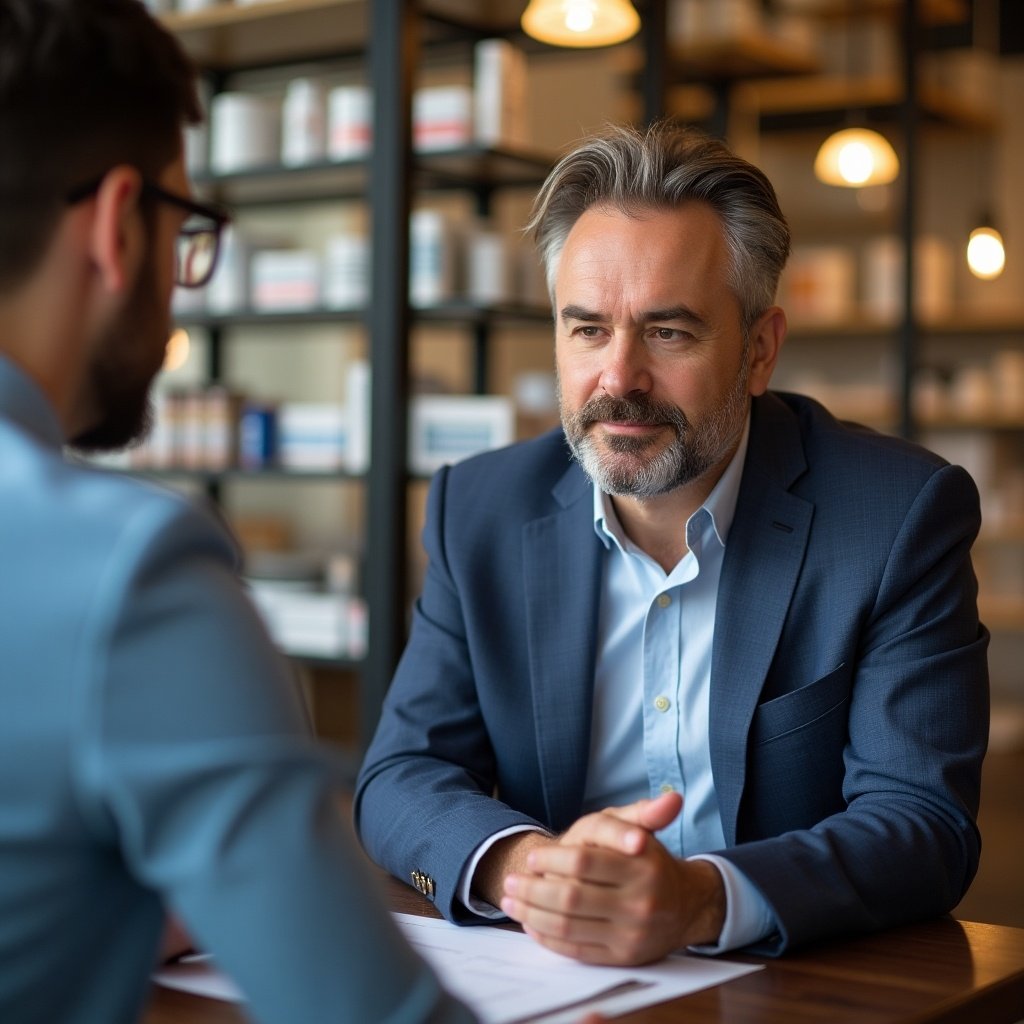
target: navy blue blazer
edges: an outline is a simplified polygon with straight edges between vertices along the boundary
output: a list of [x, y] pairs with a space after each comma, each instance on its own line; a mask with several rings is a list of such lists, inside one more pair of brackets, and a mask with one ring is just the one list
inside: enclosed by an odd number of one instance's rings
[[[780, 930], [761, 950], [774, 953], [818, 937], [877, 928], [946, 912], [961, 899], [977, 868], [981, 844], [975, 822], [988, 725], [987, 632], [979, 622], [970, 548], [980, 524], [978, 493], [968, 473], [918, 446], [838, 421], [809, 398], [771, 393], [753, 400], [750, 438], [735, 517], [728, 537], [718, 597], [710, 683], [710, 753], [727, 848], [718, 852], [746, 873], [776, 912]], [[358, 780], [355, 814], [362, 841], [373, 859], [400, 878], [429, 878], [435, 903], [451, 921], [471, 918], [455, 897], [459, 876], [478, 844], [502, 827], [527, 822], [562, 831], [580, 816], [588, 759], [602, 548], [592, 526], [592, 485], [570, 457], [560, 430], [443, 470], [432, 482], [423, 537], [430, 563], [408, 641]]]

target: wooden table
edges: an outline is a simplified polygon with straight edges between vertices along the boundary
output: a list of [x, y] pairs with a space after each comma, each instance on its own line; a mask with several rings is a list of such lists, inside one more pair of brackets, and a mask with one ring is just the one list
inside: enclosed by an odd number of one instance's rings
[[[957, 921], [948, 917], [856, 939], [819, 945], [773, 960], [732, 955], [728, 958], [766, 964], [765, 969], [701, 992], [616, 1018], [624, 1024], [695, 1024], [841, 1024], [1013, 1024], [1024, 1019], [1024, 929]], [[246, 1019], [236, 1006], [155, 987], [143, 1024], [238, 1024]], [[393, 910], [438, 917], [432, 905], [411, 888], [390, 878], [387, 883]]]

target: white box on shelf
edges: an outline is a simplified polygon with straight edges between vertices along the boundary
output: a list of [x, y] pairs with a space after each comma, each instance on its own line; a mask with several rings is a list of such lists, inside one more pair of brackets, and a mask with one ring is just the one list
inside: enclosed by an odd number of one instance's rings
[[249, 293], [249, 263], [251, 252], [251, 243], [241, 235], [235, 227], [229, 225], [222, 233], [219, 259], [212, 279], [207, 287], [201, 290], [205, 295], [206, 305], [211, 312], [217, 314], [229, 313], [247, 308]]
[[470, 87], [461, 85], [423, 87], [415, 91], [413, 99], [413, 144], [416, 150], [427, 151], [454, 149], [471, 143], [473, 132], [473, 95]]
[[308, 310], [316, 307], [320, 299], [320, 260], [318, 254], [310, 250], [297, 249], [287, 250], [259, 250], [254, 253], [251, 260], [251, 292], [253, 308], [263, 312]]
[[446, 464], [450, 464], [477, 453], [509, 444], [514, 439], [515, 415], [513, 401], [505, 396], [473, 396], [425, 395], [412, 398], [410, 413], [409, 455], [411, 472], [428, 475]]
[[372, 93], [369, 87], [358, 85], [342, 85], [331, 89], [328, 95], [328, 157], [333, 160], [359, 159], [367, 155], [371, 149], [373, 102]]
[[327, 126], [326, 93], [323, 83], [313, 78], [298, 77], [288, 83], [282, 108], [281, 161], [286, 166], [300, 166], [324, 160], [327, 150]]
[[348, 411], [339, 404], [325, 403], [285, 402], [279, 406], [277, 420], [277, 436], [278, 458], [282, 467], [299, 470], [336, 470], [346, 468], [349, 431]]
[[[886, 235], [867, 241], [862, 250], [862, 306], [865, 317], [885, 323], [895, 322], [901, 315], [903, 307], [904, 253], [902, 241], [896, 235]], [[927, 321], [939, 320], [951, 314], [953, 304], [954, 258], [950, 245], [936, 235], [919, 237], [915, 245], [915, 310], [918, 316]]]
[[850, 249], [843, 246], [808, 245], [793, 247], [791, 258], [783, 274], [781, 285], [781, 299], [793, 323], [821, 324], [840, 323], [850, 318], [854, 310], [855, 290], [855, 257]]
[[225, 174], [261, 166], [272, 166], [278, 163], [280, 154], [280, 106], [267, 97], [241, 92], [224, 92], [216, 95], [211, 102], [210, 125], [210, 165], [215, 173]]
[[410, 242], [409, 263], [410, 271], [409, 294], [410, 302], [415, 306], [432, 306], [451, 300], [456, 294], [456, 233], [449, 219], [442, 211], [434, 209], [424, 209], [413, 212], [410, 219]]
[[323, 272], [323, 301], [326, 308], [336, 310], [359, 309], [367, 304], [369, 297], [369, 243], [365, 235], [350, 232], [333, 235], [326, 241]]
[[286, 653], [324, 657], [344, 657], [350, 652], [350, 604], [354, 599], [346, 595], [285, 589], [250, 580], [250, 595], [276, 644]]
[[346, 405], [348, 416], [348, 441], [346, 457], [346, 468], [353, 473], [363, 473], [368, 470], [370, 462], [370, 389], [371, 371], [369, 362], [365, 360], [352, 360], [348, 367], [346, 377]]
[[515, 44], [503, 39], [483, 39], [474, 46], [473, 107], [473, 137], [478, 144], [486, 146], [523, 146], [529, 138], [526, 120], [527, 86], [527, 73], [525, 55]]
[[481, 305], [494, 305], [511, 302], [515, 297], [512, 269], [512, 255], [510, 241], [498, 231], [479, 229], [471, 232], [467, 237], [465, 265], [466, 293], [471, 302]]

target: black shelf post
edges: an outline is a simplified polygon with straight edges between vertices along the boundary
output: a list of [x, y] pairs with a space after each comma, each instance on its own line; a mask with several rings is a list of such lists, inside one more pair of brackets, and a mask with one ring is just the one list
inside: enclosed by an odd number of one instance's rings
[[372, 367], [371, 379], [370, 448], [372, 470], [367, 483], [367, 541], [364, 580], [369, 622], [369, 643], [360, 692], [360, 739], [364, 750], [375, 730], [382, 702], [405, 641], [405, 572], [408, 399], [408, 355], [410, 320], [408, 297], [408, 241], [411, 182], [411, 97], [419, 44], [417, 4], [401, 0], [375, 0], [370, 6], [369, 78], [373, 96], [373, 152], [369, 190], [371, 225], [371, 299], [366, 320]]
[[668, 65], [669, 59], [667, 34], [668, 28], [667, 0], [647, 0], [642, 12], [640, 38], [643, 51], [643, 69], [641, 76], [644, 124], [649, 125], [663, 118], [666, 112], [669, 77]]
[[915, 252], [919, 122], [917, 69], [919, 42], [918, 0], [905, 0], [901, 27], [903, 59], [903, 93], [900, 113], [903, 141], [901, 236], [903, 248], [903, 305], [900, 329], [900, 373], [898, 403], [901, 436], [913, 438], [916, 432], [913, 410], [912, 390], [917, 362], [918, 326], [915, 296], [916, 256]]

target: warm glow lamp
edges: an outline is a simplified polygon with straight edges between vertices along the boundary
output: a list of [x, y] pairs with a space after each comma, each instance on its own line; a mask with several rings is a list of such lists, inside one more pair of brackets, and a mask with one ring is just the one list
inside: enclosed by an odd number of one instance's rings
[[634, 36], [640, 27], [639, 15], [629, 0], [531, 0], [521, 18], [522, 29], [533, 38], [552, 45], [571, 47], [598, 47], [622, 42]]
[[999, 232], [985, 221], [985, 225], [971, 230], [966, 252], [967, 263], [972, 274], [983, 280], [994, 280], [1000, 276], [1005, 266], [1005, 250], [1003, 240]]
[[897, 176], [899, 169], [898, 158], [890, 143], [879, 133], [863, 128], [849, 128], [837, 132], [827, 138], [818, 151], [814, 165], [814, 172], [817, 178], [825, 184], [857, 188], [891, 183]]
[[188, 333], [182, 328], [178, 328], [172, 334], [167, 343], [164, 361], [162, 368], [165, 372], [172, 372], [180, 368], [188, 361], [190, 350], [190, 339]]

